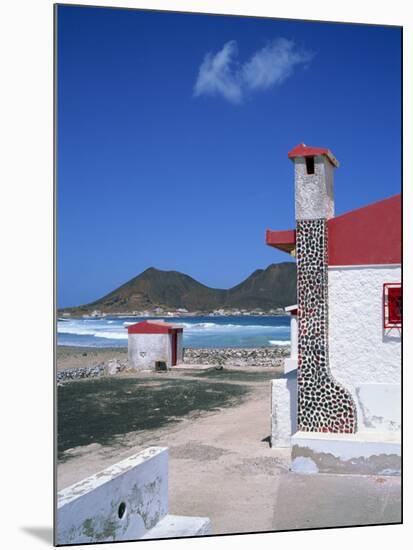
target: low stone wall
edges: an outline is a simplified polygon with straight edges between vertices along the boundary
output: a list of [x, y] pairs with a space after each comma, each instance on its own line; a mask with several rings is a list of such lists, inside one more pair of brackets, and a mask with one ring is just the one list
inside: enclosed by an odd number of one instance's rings
[[[281, 367], [283, 362], [284, 358], [289, 356], [290, 350], [290, 346], [283, 346], [277, 347], [276, 346], [269, 348], [216, 348], [202, 349], [184, 348], [184, 364], [192, 364], [243, 367]], [[58, 371], [56, 375], [56, 381], [60, 384], [74, 380], [93, 378], [103, 376], [111, 376], [130, 369], [128, 361], [123, 360], [114, 359], [86, 367], [70, 368]]]
[[254, 367], [273, 367], [282, 366], [282, 360], [290, 355], [290, 346], [278, 346], [264, 348], [217, 348], [205, 349], [184, 348], [184, 364], [207, 364], [221, 366], [238, 366], [243, 367], [247, 366]]
[[104, 362], [88, 367], [82, 367], [62, 370], [57, 372], [56, 379], [58, 383], [62, 383], [73, 380], [92, 378], [106, 375], [111, 376], [128, 369], [128, 365], [127, 361], [112, 360]]

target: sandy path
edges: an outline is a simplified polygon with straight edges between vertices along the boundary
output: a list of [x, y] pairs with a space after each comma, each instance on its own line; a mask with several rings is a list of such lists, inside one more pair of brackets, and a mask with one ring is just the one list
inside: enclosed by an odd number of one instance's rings
[[150, 445], [168, 446], [169, 450], [169, 513], [179, 515], [206, 516], [211, 519], [214, 534], [266, 531], [325, 526], [400, 522], [400, 478], [379, 478], [372, 476], [299, 475], [288, 472], [289, 451], [271, 449], [267, 440], [270, 433], [270, 381], [247, 383], [251, 391], [246, 401], [239, 405], [213, 413], [208, 413], [196, 418], [187, 418], [174, 426], [129, 435], [121, 447], [104, 448], [96, 444], [73, 451], [75, 456], [58, 467], [59, 488], [65, 487], [120, 460]]
[[[270, 449], [268, 441], [263, 441], [270, 435], [270, 381], [247, 384], [251, 391], [247, 400], [238, 406], [203, 415], [197, 418], [187, 419], [171, 427], [129, 435], [126, 447], [103, 448], [97, 444], [75, 450], [80, 453], [58, 467], [58, 486], [62, 488], [104, 468], [150, 445], [168, 446], [169, 450], [169, 476], [170, 514], [209, 516], [213, 524], [215, 533], [234, 532], [271, 529], [274, 505], [280, 471], [287, 468], [287, 453]], [[251, 510], [252, 501], [255, 511]]]

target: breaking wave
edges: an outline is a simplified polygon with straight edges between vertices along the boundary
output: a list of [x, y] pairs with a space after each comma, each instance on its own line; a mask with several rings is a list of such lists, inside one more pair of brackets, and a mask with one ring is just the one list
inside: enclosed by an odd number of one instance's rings
[[[290, 329], [288, 317], [259, 317], [245, 316], [239, 317], [233, 316], [231, 317], [222, 317], [211, 320], [207, 317], [196, 317], [176, 318], [164, 317], [163, 320], [171, 322], [184, 327], [184, 347], [243, 347], [284, 346], [289, 345]], [[65, 345], [103, 347], [114, 346], [126, 346], [128, 336], [127, 327], [145, 319], [139, 318], [119, 318], [87, 319], [70, 319], [58, 322], [58, 345]]]

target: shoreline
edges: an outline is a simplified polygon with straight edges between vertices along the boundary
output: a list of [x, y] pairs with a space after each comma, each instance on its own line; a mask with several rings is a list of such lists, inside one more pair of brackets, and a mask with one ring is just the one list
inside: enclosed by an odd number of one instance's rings
[[285, 311], [281, 312], [264, 312], [260, 313], [256, 312], [241, 313], [233, 312], [228, 312], [217, 314], [209, 312], [190, 312], [182, 313], [169, 311], [161, 314], [157, 313], [142, 315], [134, 313], [105, 313], [101, 315], [95, 315], [84, 313], [66, 315], [66, 310], [61, 313], [57, 312], [57, 320], [63, 322], [74, 319], [76, 320], [89, 319], [101, 320], [107, 318], [126, 318], [149, 319], [155, 318], [160, 319], [188, 317], [210, 317], [214, 318], [229, 317], [283, 317], [289, 315]]

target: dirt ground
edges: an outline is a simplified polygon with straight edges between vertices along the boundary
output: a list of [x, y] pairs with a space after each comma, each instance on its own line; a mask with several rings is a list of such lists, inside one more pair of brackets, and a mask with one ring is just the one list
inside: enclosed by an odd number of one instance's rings
[[56, 360], [57, 370], [63, 370], [71, 368], [78, 368], [89, 367], [113, 359], [117, 359], [121, 361], [126, 361], [128, 357], [127, 348], [115, 348], [111, 347], [107, 348], [77, 347], [69, 346], [57, 346]]
[[[96, 444], [75, 448], [68, 452], [68, 460], [58, 465], [58, 489], [63, 488], [149, 446], [165, 446], [169, 448], [169, 513], [179, 515], [206, 516], [211, 519], [214, 534], [267, 531], [328, 526], [400, 523], [400, 478], [377, 476], [300, 475], [289, 472], [289, 451], [270, 449], [270, 383], [269, 379], [237, 380], [231, 379], [230, 383], [248, 386], [247, 398], [234, 406], [185, 418], [178, 423], [156, 429], [129, 433], [122, 438], [122, 445], [104, 446]], [[184, 378], [201, 380], [191, 373]]]

